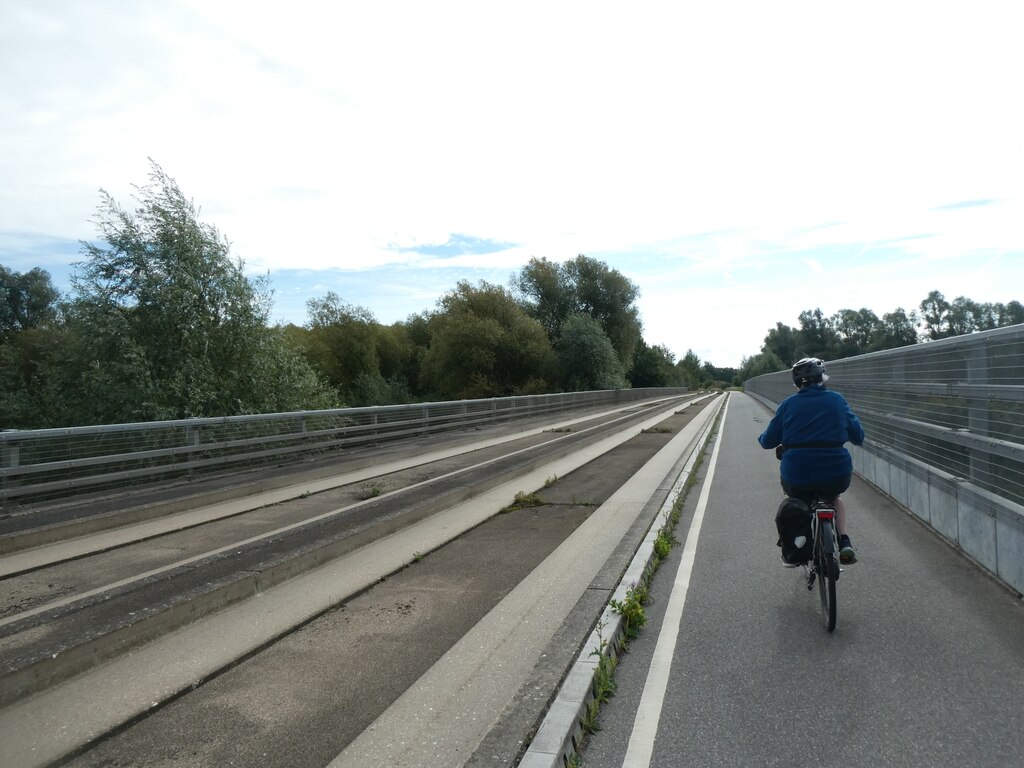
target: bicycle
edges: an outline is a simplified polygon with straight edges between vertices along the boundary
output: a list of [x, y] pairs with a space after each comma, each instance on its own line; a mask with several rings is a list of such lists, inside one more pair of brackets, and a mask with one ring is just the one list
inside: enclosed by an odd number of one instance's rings
[[839, 559], [839, 549], [835, 523], [836, 509], [834, 504], [819, 497], [805, 499], [811, 511], [812, 553], [811, 560], [802, 564], [809, 592], [817, 581], [821, 608], [821, 612], [827, 631], [834, 631], [837, 619], [836, 586], [841, 571]]

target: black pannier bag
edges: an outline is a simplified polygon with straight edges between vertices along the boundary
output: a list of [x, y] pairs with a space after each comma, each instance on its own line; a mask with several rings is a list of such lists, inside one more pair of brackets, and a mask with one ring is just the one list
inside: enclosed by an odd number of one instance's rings
[[811, 528], [811, 512], [807, 503], [800, 499], [788, 497], [783, 500], [779, 507], [775, 518], [779, 538], [777, 545], [781, 547], [783, 561], [790, 565], [805, 563], [809, 561], [812, 555]]

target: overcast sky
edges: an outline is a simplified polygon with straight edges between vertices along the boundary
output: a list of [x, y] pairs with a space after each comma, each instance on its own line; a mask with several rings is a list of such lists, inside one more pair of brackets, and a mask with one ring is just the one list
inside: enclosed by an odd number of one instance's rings
[[1018, 5], [1012, 2], [675, 2], [671, 3], [447, 2], [231, 2], [216, 0], [1, 0], [0, 5], [0, 263], [20, 272], [43, 266], [64, 290], [82, 239], [92, 239], [100, 187], [129, 207], [133, 184], [145, 184], [152, 157], [201, 208], [201, 218], [222, 230], [251, 274], [270, 273], [276, 321], [305, 323], [305, 300], [333, 291], [388, 323], [428, 309], [461, 278], [504, 284], [532, 255], [560, 262], [582, 253], [606, 263], [638, 283], [646, 341], [726, 367], [758, 352], [767, 330], [807, 309], [914, 309], [932, 289], [981, 301], [1024, 300], [1024, 55]]

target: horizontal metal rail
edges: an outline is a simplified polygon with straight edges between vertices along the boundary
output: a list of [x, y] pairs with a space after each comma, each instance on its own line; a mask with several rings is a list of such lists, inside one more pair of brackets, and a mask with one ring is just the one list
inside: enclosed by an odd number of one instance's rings
[[506, 421], [684, 394], [685, 388], [642, 388], [355, 408], [34, 430], [11, 430], [0, 432], [0, 508], [82, 493], [113, 489], [284, 459], [315, 456], [362, 445], [405, 440], [444, 432], [473, 429]]
[[[858, 473], [908, 509], [1015, 590], [1024, 594], [1024, 324], [828, 362], [829, 387], [843, 394], [864, 425], [866, 438], [863, 449], [851, 449]], [[773, 408], [795, 391], [788, 371], [753, 378], [745, 383], [745, 390]]]
[[[863, 422], [869, 440], [973, 484], [1016, 505], [1024, 504], [1024, 324], [828, 362], [829, 387], [843, 394]], [[795, 391], [788, 371], [759, 376], [745, 383], [745, 389], [776, 405]]]

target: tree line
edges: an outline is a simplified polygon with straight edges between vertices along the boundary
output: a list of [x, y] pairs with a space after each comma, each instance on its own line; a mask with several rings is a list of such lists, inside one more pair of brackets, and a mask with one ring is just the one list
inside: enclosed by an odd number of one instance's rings
[[82, 244], [83, 260], [76, 264], [69, 295], [59, 294], [45, 269], [19, 273], [0, 265], [0, 428], [34, 428], [143, 421], [629, 387], [700, 386], [716, 378], [729, 383], [737, 372], [703, 363], [690, 351], [679, 361], [667, 347], [645, 343], [637, 305], [638, 286], [616, 270], [583, 255], [561, 264], [534, 257], [505, 286], [461, 281], [431, 309], [389, 325], [379, 323], [369, 309], [348, 303], [334, 293], [308, 300], [306, 324], [269, 325], [273, 293], [266, 277], [249, 278], [218, 228], [199, 220], [197, 209], [159, 165], [152, 163], [148, 183], [134, 188], [134, 208], [126, 208], [102, 190], [96, 221], [98, 240]]
[[833, 360], [1012, 325], [1024, 323], [1024, 305], [1015, 300], [1007, 303], [979, 303], [962, 295], [949, 302], [941, 292], [933, 289], [915, 310], [907, 311], [900, 307], [880, 318], [871, 310], [864, 308], [858, 310], [844, 309], [827, 318], [819, 309], [805, 310], [798, 315], [799, 328], [794, 328], [780, 322], [766, 334], [760, 353], [743, 359], [737, 379], [741, 382], [758, 375], [787, 369], [794, 361], [804, 357], [816, 357], [826, 360]]

